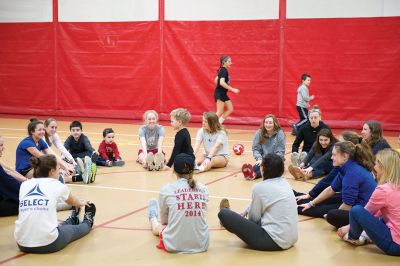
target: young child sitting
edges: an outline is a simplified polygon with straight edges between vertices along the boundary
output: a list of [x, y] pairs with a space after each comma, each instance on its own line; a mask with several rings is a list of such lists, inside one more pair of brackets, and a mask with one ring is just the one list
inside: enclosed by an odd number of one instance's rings
[[165, 130], [163, 126], [158, 124], [158, 113], [153, 110], [149, 110], [144, 113], [143, 119], [145, 124], [139, 130], [139, 136], [141, 145], [141, 149], [139, 149], [137, 162], [141, 164], [145, 168], [150, 171], [155, 170], [157, 171], [163, 168], [163, 166], [165, 159], [162, 147], [165, 134]]
[[175, 136], [174, 143], [174, 147], [170, 158], [168, 162], [164, 168], [164, 170], [170, 169], [173, 164], [175, 158], [177, 154], [184, 153], [193, 156], [193, 161], [195, 158], [193, 153], [193, 149], [191, 145], [191, 139], [190, 134], [186, 127], [186, 125], [190, 119], [190, 114], [185, 108], [179, 108], [174, 110], [170, 113], [171, 121], [171, 125], [177, 132]]
[[115, 135], [115, 134], [112, 128], [107, 128], [103, 130], [103, 140], [100, 144], [98, 150], [99, 156], [97, 161], [96, 164], [100, 166], [105, 166], [109, 167], [116, 166], [122, 166], [126, 163], [121, 159], [119, 152], [116, 142], [114, 141]]
[[[64, 144], [65, 147], [72, 156], [78, 163], [77, 172], [79, 173], [83, 173], [82, 175], [84, 183], [90, 183], [94, 182], [96, 177], [97, 169], [95, 162], [97, 161], [98, 155], [92, 146], [87, 136], [82, 133], [82, 125], [80, 121], [73, 121], [70, 125], [70, 130], [71, 134], [66, 140]], [[83, 164], [82, 158], [85, 162]]]

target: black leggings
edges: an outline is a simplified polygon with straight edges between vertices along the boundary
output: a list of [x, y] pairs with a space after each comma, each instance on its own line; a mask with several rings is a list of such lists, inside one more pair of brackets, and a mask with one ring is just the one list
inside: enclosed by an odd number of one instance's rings
[[341, 227], [349, 224], [349, 210], [341, 210], [337, 209], [335, 210], [331, 210], [327, 213], [327, 217], [326, 219], [328, 222], [329, 223], [337, 228], [339, 228]]
[[259, 225], [226, 208], [222, 208], [218, 214], [221, 224], [230, 232], [236, 235], [246, 243], [251, 248], [256, 250], [267, 251], [274, 251], [283, 250], [272, 239], [266, 231]]
[[[330, 211], [333, 210], [337, 210], [340, 206], [342, 203], [341, 193], [336, 193], [336, 194], [322, 202], [317, 205], [317, 206], [310, 208], [303, 212], [302, 207], [298, 207], [298, 214], [317, 218], [321, 218]], [[298, 205], [306, 203], [310, 201], [312, 199], [305, 199], [307, 200], [303, 200], [297, 201]], [[301, 193], [294, 191], [295, 196], [303, 195], [305, 194]]]
[[11, 216], [18, 215], [19, 209], [19, 202], [15, 201], [0, 199], [0, 217]]

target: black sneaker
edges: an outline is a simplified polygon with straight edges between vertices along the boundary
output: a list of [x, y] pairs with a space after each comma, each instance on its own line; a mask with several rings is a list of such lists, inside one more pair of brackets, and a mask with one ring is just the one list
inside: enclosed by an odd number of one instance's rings
[[93, 227], [94, 219], [96, 211], [96, 208], [94, 204], [93, 203], [89, 203], [89, 206], [85, 206], [85, 212], [83, 222], [88, 222], [90, 225], [90, 227]]
[[114, 166], [124, 166], [125, 162], [121, 160], [117, 161], [113, 161], [112, 164]]
[[77, 225], [80, 223], [79, 219], [79, 215], [80, 209], [76, 210], [76, 206], [75, 208], [73, 205], [71, 215], [69, 216], [65, 222], [68, 224]]
[[95, 151], [93, 151], [91, 157], [90, 157], [93, 163], [96, 163], [98, 159], [98, 155], [99, 156], [97, 152]]

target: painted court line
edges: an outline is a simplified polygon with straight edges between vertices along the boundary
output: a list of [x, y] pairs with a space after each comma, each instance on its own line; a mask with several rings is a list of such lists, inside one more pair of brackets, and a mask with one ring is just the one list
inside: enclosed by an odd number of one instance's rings
[[[93, 226], [92, 230], [94, 230], [98, 228], [101, 228], [109, 224], [127, 217], [131, 215], [144, 210], [148, 208], [147, 206], [143, 207], [142, 207], [133, 211], [117, 217], [103, 223]], [[30, 253], [22, 253], [17, 255], [16, 255], [6, 259], [0, 261], [0, 265], [1, 265], [7, 262], [12, 261], [24, 256], [28, 255]], [[211, 184], [229, 177], [235, 174], [237, 172], [235, 172], [226, 176], [215, 180], [208, 183], [206, 184]], [[90, 187], [95, 187], [93, 186], [87, 186]], [[158, 190], [157, 193], [159, 192]]]

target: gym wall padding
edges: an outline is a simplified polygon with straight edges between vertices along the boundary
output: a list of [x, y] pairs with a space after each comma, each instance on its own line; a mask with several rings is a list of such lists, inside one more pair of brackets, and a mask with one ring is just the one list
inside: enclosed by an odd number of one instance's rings
[[[240, 12], [243, 6], [228, 6], [225, 0], [221, 2], [229, 15], [226, 20], [215, 20], [215, 12], [208, 16], [207, 9], [189, 6], [194, 0], [186, 1], [187, 5], [169, 0], [150, 1], [153, 6], [148, 13], [130, 17], [129, 11], [122, 18], [114, 11], [114, 17], [99, 21], [95, 11], [96, 6], [90, 6], [90, 19], [79, 18], [65, 0], [53, 0], [53, 21], [47, 21], [49, 16], [43, 8], [36, 13], [44, 12], [46, 19], [29, 17], [29, 21], [13, 20], [0, 13], [0, 113], [16, 114], [59, 115], [86, 117], [129, 118], [140, 119], [145, 110], [154, 109], [161, 113], [161, 119], [169, 119], [169, 112], [176, 107], [187, 107], [192, 114], [194, 121], [200, 121], [202, 112], [216, 110], [213, 98], [214, 84], [219, 58], [223, 53], [232, 56], [231, 85], [242, 90], [237, 96], [229, 92], [236, 111], [225, 123], [248, 124], [260, 124], [263, 116], [268, 113], [276, 114], [284, 126], [297, 121], [298, 115], [295, 108], [296, 92], [302, 72], [312, 74], [310, 92], [317, 97], [312, 103], [321, 106], [324, 121], [333, 127], [342, 128], [361, 128], [363, 121], [373, 119], [382, 121], [385, 130], [400, 130], [400, 114], [397, 105], [400, 100], [400, 86], [396, 78], [400, 70], [400, 17], [395, 14], [364, 17], [326, 17], [326, 12], [317, 8], [305, 16], [297, 6], [299, 1], [305, 6], [317, 3], [309, 0], [289, 1], [270, 0], [266, 1], [250, 0], [245, 2], [252, 8], [270, 11], [256, 12], [257, 17], [251, 20], [252, 12]], [[129, 8], [139, 1], [142, 6], [143, 0], [118, 0], [116, 5], [122, 10], [125, 4]], [[194, 16], [193, 20], [175, 17], [183, 12], [187, 16]], [[159, 16], [154, 20], [154, 7]], [[6, 4], [17, 10], [9, 0]], [[179, 7], [182, 12], [170, 12]], [[101, 1], [97, 3], [107, 5], [108, 1]], [[325, 16], [318, 17], [319, 12]]]

